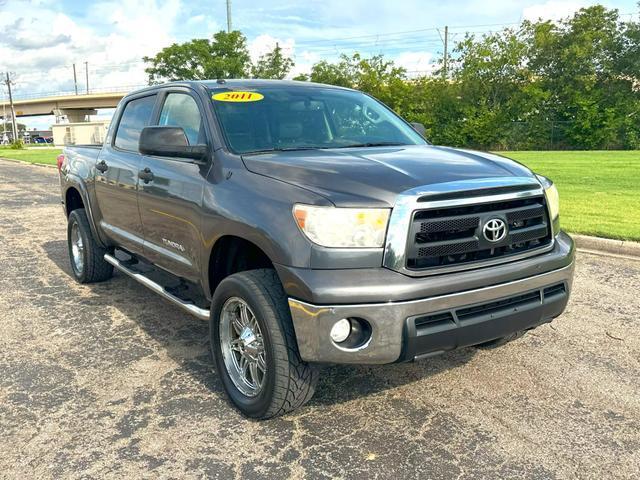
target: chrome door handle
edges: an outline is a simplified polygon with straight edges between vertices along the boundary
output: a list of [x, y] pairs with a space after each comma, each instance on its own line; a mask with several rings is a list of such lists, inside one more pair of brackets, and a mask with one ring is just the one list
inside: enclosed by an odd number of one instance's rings
[[139, 172], [138, 177], [146, 183], [148, 183], [154, 179], [154, 176], [150, 168], [146, 167], [145, 169]]
[[103, 173], [108, 169], [108, 166], [104, 160], [102, 160], [96, 164], [96, 169]]

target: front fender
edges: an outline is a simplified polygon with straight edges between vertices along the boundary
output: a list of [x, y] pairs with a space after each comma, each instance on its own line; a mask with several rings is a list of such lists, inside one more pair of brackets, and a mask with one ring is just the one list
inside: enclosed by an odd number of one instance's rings
[[[293, 217], [292, 208], [295, 203], [303, 203], [325, 205], [330, 204], [325, 198], [301, 188], [273, 179], [252, 173], [242, 167], [233, 170], [231, 175], [224, 174], [220, 181], [210, 177], [205, 188], [203, 199], [202, 234], [203, 245], [202, 266], [208, 266], [217, 241], [226, 236], [236, 236], [251, 242], [261, 249], [273, 263], [310, 269], [312, 254], [312, 244], [299, 230]], [[202, 281], [206, 291], [208, 284], [208, 272], [203, 268]]]

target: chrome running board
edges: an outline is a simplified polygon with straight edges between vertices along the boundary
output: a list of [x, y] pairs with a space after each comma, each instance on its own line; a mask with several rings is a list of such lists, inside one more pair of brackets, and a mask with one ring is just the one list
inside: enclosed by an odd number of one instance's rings
[[200, 308], [191, 303], [187, 303], [174, 295], [166, 291], [164, 287], [148, 278], [142, 274], [133, 271], [128, 268], [114, 256], [105, 253], [104, 259], [109, 263], [119, 270], [137, 281], [148, 288], [176, 305], [191, 314], [203, 320], [209, 320], [210, 311], [205, 309]]

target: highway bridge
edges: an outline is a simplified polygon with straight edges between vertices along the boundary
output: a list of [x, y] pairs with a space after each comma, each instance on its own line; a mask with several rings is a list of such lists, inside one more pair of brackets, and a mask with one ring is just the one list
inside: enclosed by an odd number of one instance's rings
[[[88, 115], [96, 115], [96, 109], [115, 108], [120, 100], [128, 93], [138, 86], [116, 88], [111, 91], [94, 92], [86, 94], [70, 94], [46, 95], [33, 98], [18, 98], [13, 100], [16, 117], [40, 116], [45, 115], [67, 116], [69, 122], [84, 122]], [[10, 119], [10, 109], [9, 100], [0, 98], [0, 118], [6, 111], [6, 116]]]

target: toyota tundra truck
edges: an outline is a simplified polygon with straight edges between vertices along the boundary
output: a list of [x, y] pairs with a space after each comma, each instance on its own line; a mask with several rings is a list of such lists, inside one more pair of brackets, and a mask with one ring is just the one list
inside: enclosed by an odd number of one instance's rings
[[79, 283], [106, 281], [117, 269], [189, 313], [209, 323], [210, 343], [215, 369], [232, 404], [248, 417], [262, 419], [286, 413], [306, 403], [313, 394], [322, 364], [383, 364], [418, 360], [462, 347], [500, 345], [560, 315], [568, 302], [574, 270], [574, 243], [560, 228], [558, 191], [550, 180], [509, 159], [494, 154], [432, 145], [424, 139], [424, 126], [408, 123], [371, 96], [354, 90], [306, 82], [254, 80], [215, 80], [171, 83], [141, 89], [122, 98], [102, 146], [67, 146], [58, 159], [63, 208], [68, 221], [68, 247], [72, 274]]

